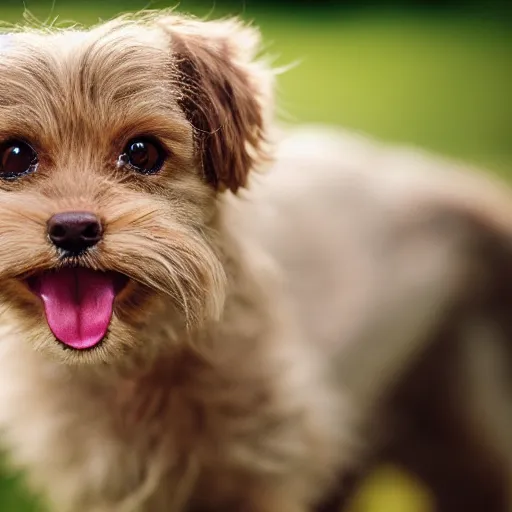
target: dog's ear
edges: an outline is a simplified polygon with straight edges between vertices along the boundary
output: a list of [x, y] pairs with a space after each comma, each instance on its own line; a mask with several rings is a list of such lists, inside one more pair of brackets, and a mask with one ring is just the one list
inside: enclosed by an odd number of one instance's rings
[[272, 71], [256, 60], [261, 35], [256, 29], [245, 26], [237, 20], [201, 21], [168, 15], [157, 22], [169, 34], [173, 61], [173, 80], [180, 90], [179, 103], [195, 131], [195, 142], [205, 178], [218, 190], [229, 189], [233, 192], [246, 185], [249, 171], [267, 157], [267, 120], [272, 102]]

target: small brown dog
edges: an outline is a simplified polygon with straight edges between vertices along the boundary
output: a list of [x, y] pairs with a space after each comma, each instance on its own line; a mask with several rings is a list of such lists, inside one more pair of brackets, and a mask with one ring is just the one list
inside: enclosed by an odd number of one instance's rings
[[[436, 489], [442, 511], [469, 511], [484, 496], [487, 512], [508, 511], [505, 494], [511, 474], [509, 368], [501, 354], [510, 355], [510, 300], [510, 238], [512, 227], [510, 195], [480, 179], [438, 170], [451, 166], [406, 151], [390, 150], [352, 136], [311, 130], [280, 138], [272, 173], [253, 175], [250, 192], [232, 194], [248, 184], [249, 171], [267, 165], [273, 73], [255, 58], [259, 33], [234, 21], [202, 22], [164, 12], [120, 18], [89, 30], [22, 30], [3, 35], [0, 44], [0, 290], [2, 303], [0, 357], [0, 427], [14, 464], [26, 470], [31, 485], [47, 494], [54, 510], [74, 512], [185, 511], [308, 512], [337, 490], [337, 481], [385, 456], [407, 464]], [[440, 443], [424, 448], [425, 439], [450, 439], [454, 462], [439, 483], [435, 478], [448, 453]], [[441, 415], [442, 405], [457, 405], [457, 412]], [[436, 371], [428, 393], [422, 383]], [[456, 484], [472, 482], [465, 495]], [[453, 494], [442, 490], [451, 481]]]

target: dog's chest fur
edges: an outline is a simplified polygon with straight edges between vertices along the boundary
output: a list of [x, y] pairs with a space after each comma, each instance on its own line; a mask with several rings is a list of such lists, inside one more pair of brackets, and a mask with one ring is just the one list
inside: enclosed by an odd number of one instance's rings
[[[230, 506], [237, 510], [236, 497], [249, 487], [259, 488], [261, 475], [274, 480], [279, 487], [284, 481], [290, 492], [315, 500], [316, 487], [328, 477], [339, 454], [336, 447], [341, 439], [333, 417], [339, 413], [330, 389], [322, 389], [312, 354], [305, 355], [306, 345], [299, 342], [283, 310], [277, 319], [269, 310], [264, 314], [258, 309], [268, 303], [257, 298], [258, 308], [252, 308], [250, 299], [239, 300], [248, 282], [240, 276], [226, 304], [225, 321], [203, 332], [190, 349], [164, 357], [143, 372], [126, 377], [119, 374], [66, 369], [29, 350], [18, 349], [23, 341], [12, 335], [4, 337], [3, 358], [10, 361], [10, 370], [3, 373], [3, 414], [14, 414], [16, 418], [0, 418], [0, 424], [19, 427], [7, 430], [7, 440], [21, 466], [31, 468], [30, 477], [36, 488], [53, 488], [51, 498], [67, 510], [127, 510], [182, 510], [185, 502], [202, 504], [202, 498], [208, 496], [209, 506]], [[20, 403], [30, 396], [38, 405], [20, 412]], [[68, 483], [82, 481], [82, 488], [67, 496]], [[34, 376], [30, 381], [23, 378], [28, 372]], [[62, 485], [52, 485], [58, 477]], [[99, 495], [103, 503], [95, 503]], [[198, 346], [204, 349], [199, 357]]]

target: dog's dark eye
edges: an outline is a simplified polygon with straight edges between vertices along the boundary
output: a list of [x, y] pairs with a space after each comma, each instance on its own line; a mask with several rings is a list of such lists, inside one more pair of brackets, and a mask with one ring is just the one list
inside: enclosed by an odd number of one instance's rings
[[161, 168], [165, 159], [165, 154], [161, 146], [155, 141], [142, 138], [134, 139], [129, 142], [120, 158], [126, 162], [130, 167], [138, 172], [145, 174], [150, 174], [158, 172]]
[[37, 154], [31, 146], [25, 142], [18, 140], [9, 140], [0, 145], [0, 178], [7, 179], [14, 179], [20, 176], [34, 171], [37, 166], [38, 160]]

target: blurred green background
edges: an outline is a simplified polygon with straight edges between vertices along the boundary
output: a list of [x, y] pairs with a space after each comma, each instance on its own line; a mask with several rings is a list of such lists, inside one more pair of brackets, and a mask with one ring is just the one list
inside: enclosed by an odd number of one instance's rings
[[[512, 17], [508, 7], [512, 2], [487, 0], [460, 2], [433, 1], [371, 2], [264, 0], [181, 0], [179, 10], [209, 17], [236, 14], [256, 22], [262, 28], [268, 53], [274, 56], [276, 65], [298, 64], [280, 77], [278, 95], [279, 115], [286, 122], [317, 122], [341, 125], [371, 134], [387, 141], [412, 144], [486, 167], [505, 176], [512, 176]], [[35, 0], [0, 0], [0, 20], [21, 21], [24, 5], [40, 20], [72, 20], [87, 24], [110, 17], [120, 12], [176, 5], [176, 1], [113, 0], [55, 1]], [[429, 496], [418, 484], [392, 468], [383, 468], [370, 478], [355, 500], [352, 512], [430, 512]], [[40, 510], [35, 499], [28, 494], [21, 481], [4, 470], [0, 479], [0, 512], [26, 512]]]

